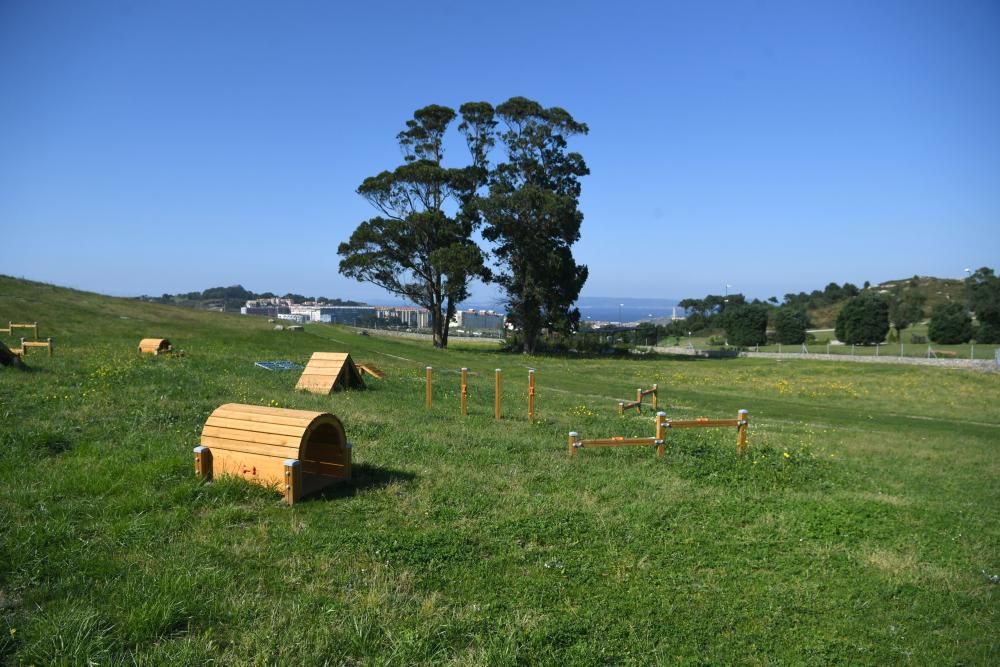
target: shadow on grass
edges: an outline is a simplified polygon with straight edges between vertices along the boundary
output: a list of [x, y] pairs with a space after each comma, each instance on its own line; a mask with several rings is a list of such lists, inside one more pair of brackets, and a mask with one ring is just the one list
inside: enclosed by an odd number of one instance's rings
[[377, 490], [395, 483], [405, 484], [415, 480], [417, 476], [413, 473], [364, 464], [360, 464], [352, 466], [352, 478], [335, 484], [304, 498], [299, 502], [306, 502], [341, 499], [351, 497], [367, 491]]

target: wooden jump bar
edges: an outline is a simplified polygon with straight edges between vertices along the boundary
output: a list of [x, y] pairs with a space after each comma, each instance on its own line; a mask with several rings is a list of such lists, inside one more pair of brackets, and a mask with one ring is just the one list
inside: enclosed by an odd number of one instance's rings
[[653, 384], [652, 388], [644, 390], [641, 387], [636, 389], [636, 397], [635, 401], [619, 401], [619, 416], [624, 416], [625, 410], [635, 408], [637, 413], [641, 415], [641, 409], [643, 402], [643, 397], [652, 395], [652, 407], [654, 411], [658, 409], [658, 384]]
[[21, 338], [21, 348], [20, 352], [21, 356], [26, 356], [27, 350], [28, 348], [35, 347], [41, 348], [42, 347], [47, 348], [49, 357], [53, 356], [52, 338], [47, 338], [46, 341], [31, 341]]
[[581, 438], [577, 432], [570, 432], [568, 439], [568, 452], [571, 457], [576, 456], [578, 449], [590, 447], [639, 446], [656, 446], [656, 457], [662, 457], [665, 450], [666, 430], [671, 429], [736, 427], [737, 431], [737, 453], [742, 454], [746, 452], [749, 417], [748, 410], [739, 410], [737, 419], [713, 419], [701, 418], [690, 420], [668, 420], [664, 412], [658, 412], [655, 419], [655, 437], [637, 438], [615, 437], [585, 440]]
[[34, 338], [37, 339], [38, 337], [38, 327], [37, 322], [31, 323], [20, 323], [8, 322], [9, 325], [5, 333], [12, 334], [14, 329], [33, 329]]

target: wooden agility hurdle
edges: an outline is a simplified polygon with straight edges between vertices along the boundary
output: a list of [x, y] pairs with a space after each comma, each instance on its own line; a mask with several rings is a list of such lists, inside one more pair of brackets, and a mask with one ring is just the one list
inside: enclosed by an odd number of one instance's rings
[[0, 330], [0, 331], [4, 331], [8, 334], [12, 334], [15, 329], [33, 329], [33, 338], [37, 340], [38, 336], [38, 327], [37, 322], [31, 323], [14, 323], [9, 321], [7, 330]]
[[568, 452], [571, 457], [576, 456], [579, 449], [595, 447], [644, 446], [656, 446], [656, 457], [663, 457], [665, 450], [666, 431], [672, 429], [735, 427], [737, 430], [737, 453], [742, 455], [746, 452], [749, 418], [749, 411], [740, 409], [736, 419], [718, 419], [698, 418], [691, 420], [669, 420], [664, 412], [658, 412], [655, 419], [655, 433], [653, 437], [628, 438], [620, 436], [595, 439], [582, 439], [579, 433], [574, 431], [569, 433], [568, 442]]
[[619, 416], [624, 416], [625, 410], [635, 408], [638, 415], [641, 414], [641, 410], [643, 403], [643, 398], [650, 395], [653, 397], [651, 406], [652, 410], [656, 411], [658, 407], [658, 384], [653, 384], [652, 388], [645, 390], [640, 387], [636, 389], [636, 400], [631, 402], [620, 401], [618, 405], [619, 407]]
[[30, 341], [24, 338], [20, 338], [21, 348], [16, 352], [22, 357], [26, 357], [28, 349], [33, 347], [40, 348], [47, 348], [49, 358], [53, 356], [53, 351], [52, 338], [48, 338], [44, 341]]

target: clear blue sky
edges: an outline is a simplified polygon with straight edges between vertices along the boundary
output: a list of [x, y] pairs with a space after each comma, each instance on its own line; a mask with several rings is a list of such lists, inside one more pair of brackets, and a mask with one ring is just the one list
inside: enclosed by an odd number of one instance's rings
[[[591, 269], [584, 295], [686, 297], [732, 290], [763, 298], [822, 287], [829, 281], [874, 282], [917, 274], [961, 278], [964, 267], [1000, 266], [1000, 2], [987, 1], [542, 3], [382, 2], [138, 2], [1, 0], [0, 10], [0, 273], [114, 294], [173, 293], [241, 282], [248, 289], [385, 300], [380, 290], [338, 276], [336, 249], [360, 221], [375, 214], [354, 191], [363, 178], [400, 162], [394, 137], [415, 109], [434, 102], [455, 107], [468, 100], [500, 102], [515, 94], [565, 108], [592, 130], [572, 144], [590, 163], [580, 205], [586, 217], [575, 255]], [[446, 157], [456, 165], [466, 158], [457, 146]]]

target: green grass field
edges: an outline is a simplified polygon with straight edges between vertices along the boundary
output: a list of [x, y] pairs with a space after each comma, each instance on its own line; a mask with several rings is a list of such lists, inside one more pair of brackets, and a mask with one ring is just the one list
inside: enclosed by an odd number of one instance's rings
[[[56, 357], [31, 351], [29, 372], [0, 369], [0, 662], [15, 664], [226, 664], [363, 665], [898, 664], [996, 664], [1000, 651], [996, 576], [1000, 574], [1000, 375], [919, 367], [766, 360], [528, 358], [478, 346], [436, 351], [424, 342], [360, 336], [346, 328], [316, 325], [302, 333], [276, 332], [265, 321], [115, 299], [0, 278], [0, 320], [39, 321], [40, 335], [55, 337]], [[332, 412], [342, 418], [354, 447], [355, 479], [289, 509], [275, 492], [232, 479], [203, 484], [194, 478], [191, 451], [211, 410], [233, 401]], [[669, 417], [734, 417], [741, 407], [752, 415], [749, 455], [737, 457], [733, 430], [672, 432], [662, 460], [648, 448], [582, 451], [573, 460], [566, 455], [566, 433], [575, 429], [587, 437], [652, 434], [652, 415], [617, 417], [615, 404], [656, 381]], [[304, 364], [312, 351], [347, 351], [389, 373], [367, 389], [324, 397], [294, 392], [297, 375], [254, 368], [257, 360], [287, 359]], [[134, 347], [145, 336], [167, 336], [186, 356], [139, 358]], [[472, 369], [470, 416], [458, 415], [458, 368]], [[493, 420], [493, 368], [505, 369], [504, 421]], [[526, 422], [527, 367], [537, 369], [538, 421]], [[435, 367], [435, 407], [424, 409], [424, 366]]]

